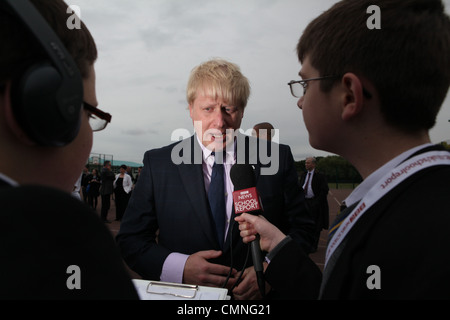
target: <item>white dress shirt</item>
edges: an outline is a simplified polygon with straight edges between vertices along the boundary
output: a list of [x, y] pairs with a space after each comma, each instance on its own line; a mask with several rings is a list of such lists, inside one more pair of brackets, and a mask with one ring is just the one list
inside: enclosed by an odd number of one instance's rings
[[[305, 190], [305, 198], [309, 199], [314, 198], [314, 192], [313, 192], [311, 183], [312, 181], [315, 169], [314, 169], [310, 171], [309, 170], [306, 176], [305, 181], [303, 186], [303, 190]], [[309, 186], [307, 189], [306, 183], [308, 183], [308, 187]], [[309, 178], [308, 180], [308, 176], [309, 174]]]

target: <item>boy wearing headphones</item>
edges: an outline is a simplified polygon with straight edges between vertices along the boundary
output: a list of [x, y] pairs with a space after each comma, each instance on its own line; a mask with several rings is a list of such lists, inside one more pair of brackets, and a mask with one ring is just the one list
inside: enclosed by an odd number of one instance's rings
[[0, 234], [0, 299], [136, 299], [137, 295], [108, 229], [103, 224], [93, 211], [79, 201], [71, 197], [70, 192], [89, 156], [92, 145], [93, 131], [102, 130], [111, 119], [110, 115], [99, 110], [95, 90], [95, 73], [93, 65], [97, 57], [96, 45], [86, 26], [81, 22], [81, 29], [67, 29], [67, 4], [59, 0], [5, 1], [0, 4], [0, 40], [2, 44], [0, 55], [0, 216], [3, 230]]

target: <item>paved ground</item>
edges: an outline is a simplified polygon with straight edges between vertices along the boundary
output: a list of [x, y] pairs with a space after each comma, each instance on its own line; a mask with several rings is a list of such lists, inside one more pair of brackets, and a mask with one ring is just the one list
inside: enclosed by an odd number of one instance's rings
[[[352, 189], [330, 189], [328, 196], [328, 201], [330, 212], [330, 224], [333, 222], [335, 217], [339, 210], [340, 203], [351, 193]], [[311, 259], [323, 270], [328, 230], [322, 230], [318, 248], [317, 252], [310, 255]], [[120, 222], [115, 220], [115, 205], [114, 201], [111, 201], [111, 207], [109, 211], [107, 219], [112, 222], [107, 224], [113, 236], [115, 236], [119, 230], [120, 226]], [[129, 270], [130, 274], [132, 278], [138, 279], [141, 277], [130, 269]], [[98, 205], [97, 209], [97, 213], [100, 214], [101, 202], [101, 198], [99, 197]]]

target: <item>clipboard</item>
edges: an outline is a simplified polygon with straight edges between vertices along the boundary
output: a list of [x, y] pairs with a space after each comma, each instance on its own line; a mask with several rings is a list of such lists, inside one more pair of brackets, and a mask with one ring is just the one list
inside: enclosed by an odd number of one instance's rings
[[138, 293], [140, 300], [228, 300], [231, 298], [227, 294], [228, 290], [224, 288], [218, 288], [194, 285], [175, 283], [137, 279], [131, 279]]

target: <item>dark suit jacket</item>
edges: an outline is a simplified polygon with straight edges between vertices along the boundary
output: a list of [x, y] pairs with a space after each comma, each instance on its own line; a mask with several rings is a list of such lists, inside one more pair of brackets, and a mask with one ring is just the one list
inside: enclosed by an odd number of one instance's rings
[[102, 168], [100, 175], [101, 180], [100, 193], [102, 195], [109, 195], [113, 193], [114, 189], [113, 187], [113, 183], [115, 179], [115, 174], [111, 171], [105, 168]]
[[[421, 171], [407, 179], [380, 200], [365, 213], [347, 235], [345, 245], [324, 287], [322, 299], [450, 299], [450, 274], [448, 270], [450, 263], [450, 255], [447, 247], [450, 242], [450, 233], [448, 229], [450, 222], [450, 215], [448, 202], [450, 191], [450, 166], [435, 166]], [[281, 288], [285, 295], [293, 296], [305, 277], [309, 279], [311, 272], [315, 273], [314, 267], [305, 271], [304, 266], [308, 259], [298, 248], [291, 246], [280, 252], [280, 262], [296, 255], [296, 259], [290, 259], [289, 269], [281, 263], [269, 264], [265, 278], [275, 288]], [[381, 289], [369, 289], [367, 285], [368, 278], [373, 274], [367, 270], [370, 265], [379, 266]], [[315, 285], [311, 285], [312, 290], [317, 291], [318, 281]]]
[[[316, 223], [318, 228], [323, 229], [328, 229], [329, 225], [329, 209], [327, 196], [329, 191], [329, 189], [326, 177], [319, 170], [315, 169], [314, 172], [311, 183], [311, 187], [315, 196], [310, 203], [309, 208], [310, 213], [312, 218]], [[299, 185], [302, 187], [305, 182], [307, 176], [307, 172], [303, 172], [300, 179]]]
[[317, 265], [313, 262], [297, 243], [291, 241], [284, 245], [281, 249], [270, 262], [266, 270], [264, 277], [267, 282], [272, 286], [272, 293], [277, 299], [292, 300], [300, 299], [317, 300], [319, 294], [322, 275], [320, 270]]
[[[110, 232], [99, 219], [97, 215], [82, 202], [63, 192], [45, 187], [29, 186], [18, 187], [0, 186], [0, 218], [2, 229], [0, 233], [0, 299], [139, 299], [127, 272]], [[77, 282], [68, 278], [80, 274], [81, 289], [69, 289], [67, 283]], [[73, 264], [80, 268], [79, 273], [67, 269]]]
[[[201, 148], [195, 136], [162, 148], [146, 152], [143, 161], [144, 167], [131, 197], [116, 239], [125, 260], [132, 269], [147, 279], [159, 279], [164, 261], [170, 253], [177, 252], [189, 255], [202, 250], [220, 250], [214, 229], [204, 185]], [[288, 146], [275, 144], [262, 140], [269, 145], [268, 149], [279, 147], [279, 170], [273, 175], [260, 175], [263, 166], [258, 156], [255, 166], [256, 184], [262, 200], [265, 217], [286, 233], [290, 234], [299, 244], [308, 249], [312, 240], [313, 222], [306, 216], [303, 197], [297, 186], [297, 176], [293, 163], [293, 158]], [[243, 267], [248, 247], [242, 243], [237, 225], [233, 219], [224, 247], [224, 254], [213, 262], [229, 266], [232, 247], [233, 267], [239, 270]], [[255, 139], [247, 136], [241, 136], [246, 142], [246, 159], [251, 162], [253, 156], [257, 156], [259, 148], [252, 148]], [[178, 155], [180, 151], [184, 163], [176, 165], [171, 158], [172, 152]]]

